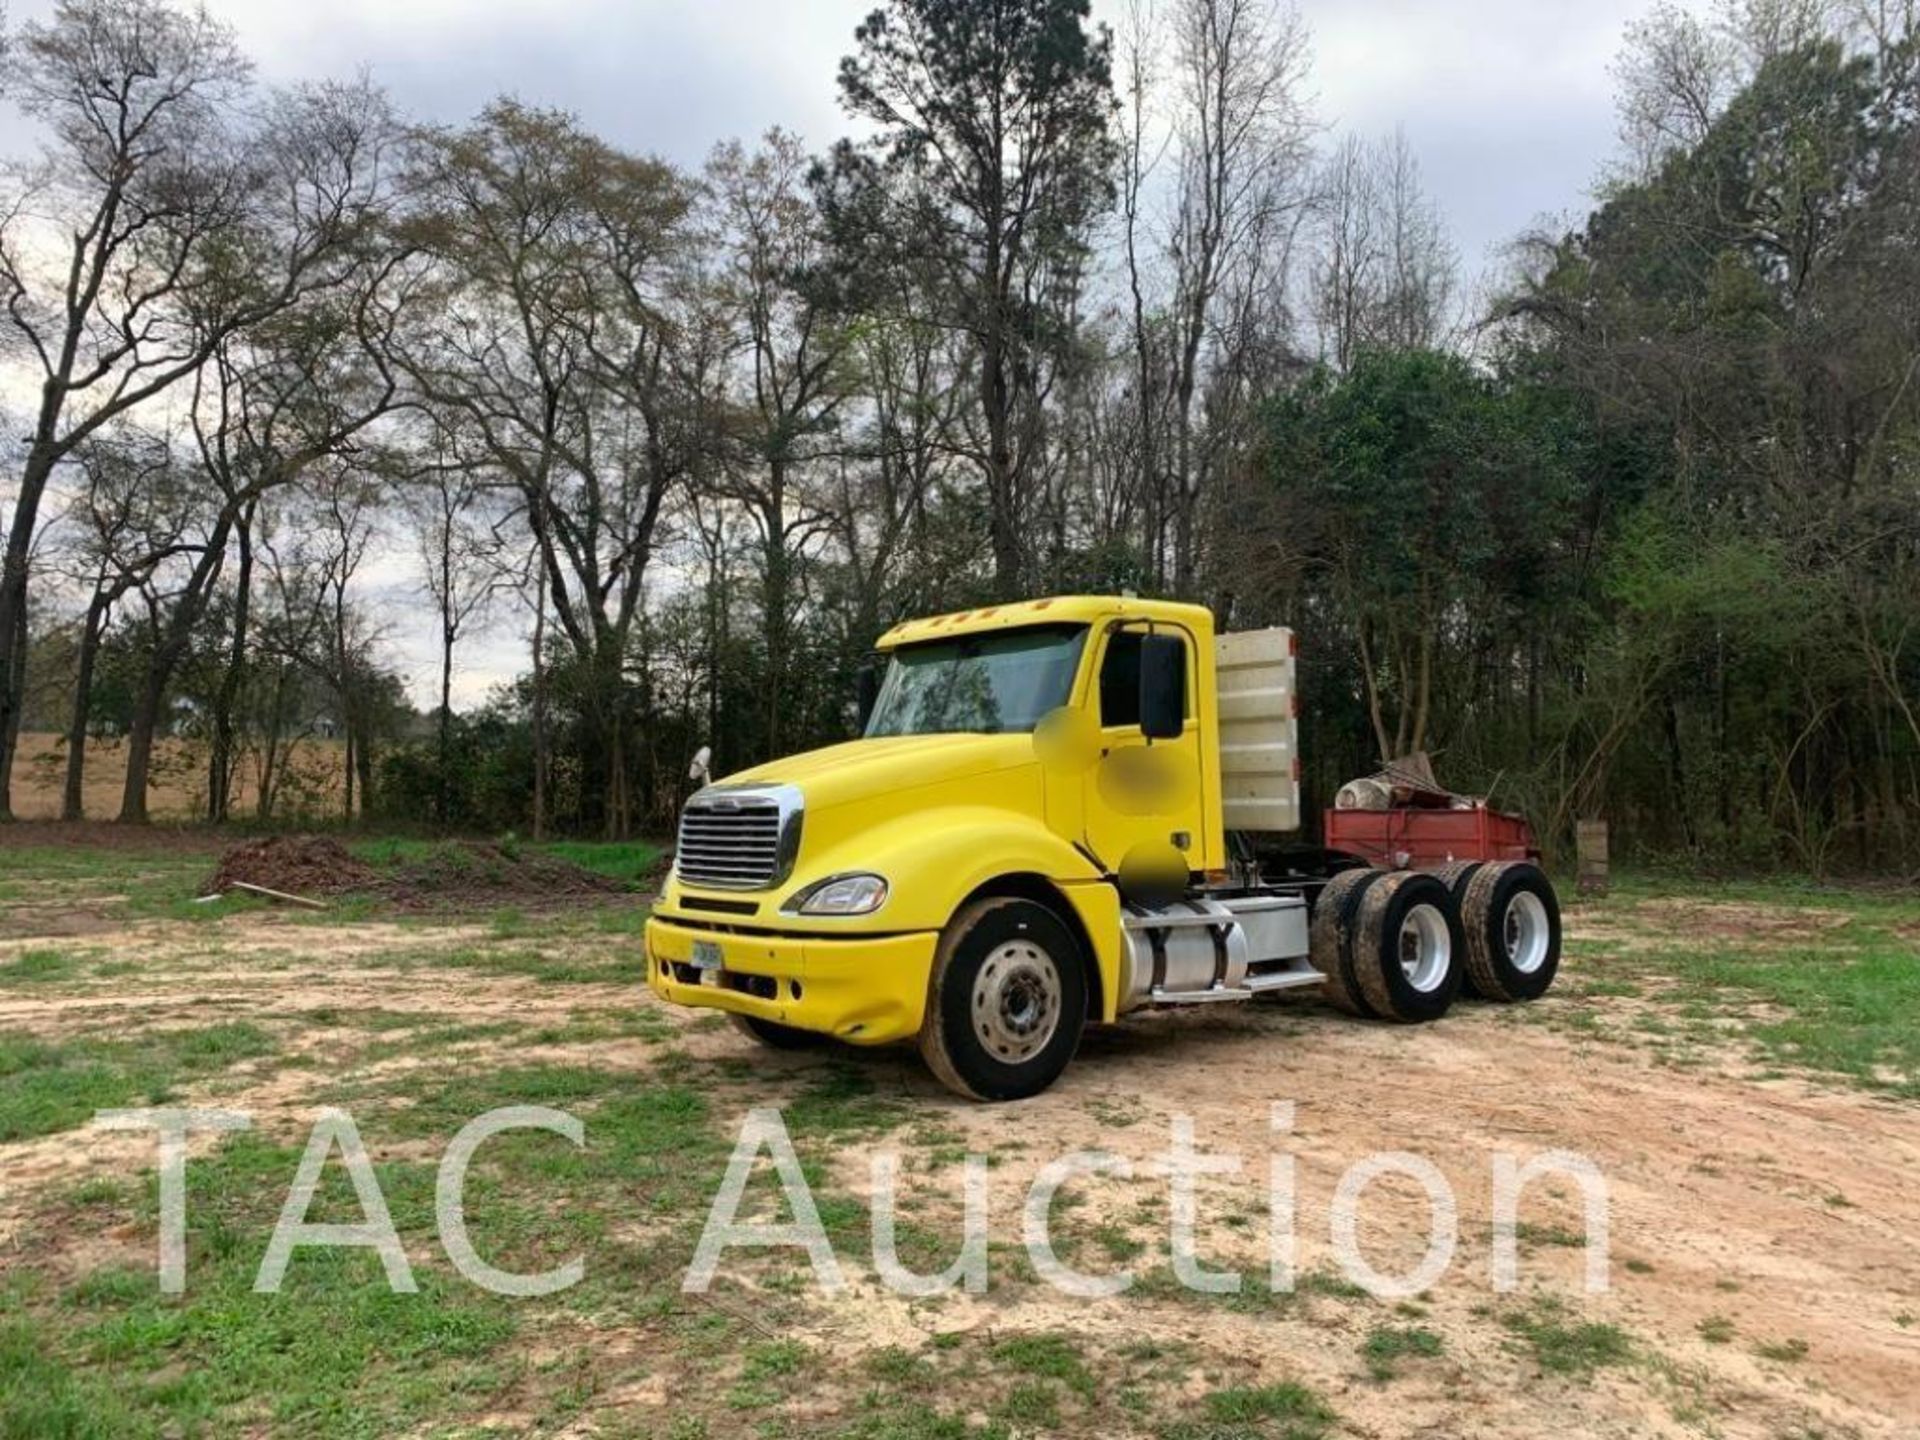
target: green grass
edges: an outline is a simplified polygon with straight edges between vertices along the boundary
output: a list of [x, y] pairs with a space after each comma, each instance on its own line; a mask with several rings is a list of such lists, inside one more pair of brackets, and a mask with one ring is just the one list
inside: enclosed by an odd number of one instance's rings
[[[375, 1171], [413, 1262], [420, 1294], [392, 1295], [373, 1256], [360, 1250], [306, 1249], [297, 1253], [279, 1296], [257, 1296], [251, 1287], [281, 1197], [300, 1153], [246, 1133], [189, 1167], [188, 1293], [178, 1298], [161, 1296], [151, 1269], [110, 1268], [43, 1295], [32, 1320], [10, 1327], [0, 1340], [0, 1435], [138, 1437], [256, 1430], [363, 1437], [383, 1436], [434, 1414], [453, 1396], [495, 1388], [518, 1368], [495, 1352], [515, 1333], [516, 1317], [508, 1307], [430, 1264], [433, 1168], [422, 1164], [381, 1164]], [[314, 1219], [359, 1218], [337, 1165], [321, 1191]], [[149, 1230], [157, 1202], [150, 1183], [140, 1211], [141, 1228]]]
[[1022, 1380], [1008, 1387], [998, 1413], [1016, 1425], [1046, 1430], [1056, 1429], [1061, 1422], [1057, 1391], [1052, 1386]]
[[0, 901], [26, 901], [126, 916], [165, 916], [185, 918], [196, 908], [189, 903], [200, 881], [215, 867], [212, 852], [195, 844], [163, 846], [164, 832], [157, 832], [154, 847], [135, 849], [113, 847], [19, 845], [0, 850]]
[[1203, 1399], [1203, 1420], [1183, 1420], [1162, 1428], [1162, 1440], [1239, 1440], [1243, 1437], [1269, 1437], [1273, 1440], [1317, 1440], [1331, 1433], [1338, 1419], [1334, 1411], [1310, 1388], [1292, 1381], [1260, 1387], [1236, 1387], [1212, 1391]]
[[641, 947], [600, 946], [581, 953], [568, 953], [547, 948], [507, 948], [489, 945], [426, 953], [423, 958], [430, 964], [468, 968], [494, 974], [519, 975], [555, 984], [590, 984], [601, 983], [643, 985], [646, 978], [646, 960]]
[[1784, 948], [1778, 951], [1706, 952], [1675, 967], [1687, 987], [1723, 1002], [1738, 993], [1788, 1013], [1752, 1019], [1744, 1031], [1776, 1063], [1840, 1074], [1866, 1086], [1891, 1090], [1907, 1098], [1920, 1098], [1920, 965], [1912, 945], [1867, 931], [1849, 953], [1836, 946]]
[[660, 843], [648, 841], [611, 842], [555, 841], [534, 848], [584, 869], [625, 881], [636, 882], [646, 877], [661, 857], [664, 848]]
[[19, 1032], [0, 1032], [0, 1143], [53, 1133], [87, 1124], [97, 1110], [166, 1103], [179, 1086], [206, 1077], [239, 1062], [273, 1052], [273, 1037], [249, 1023], [226, 1023], [198, 1029], [148, 1032], [132, 1038], [84, 1037], [52, 1042]]
[[1712, 1315], [1701, 1320], [1696, 1327], [1697, 1332], [1708, 1344], [1723, 1345], [1731, 1343], [1737, 1337], [1737, 1329], [1734, 1322], [1729, 1318], [1721, 1315]]
[[[0, 1437], [273, 1433], [384, 1437], [523, 1402], [528, 1392], [561, 1384], [533, 1374], [520, 1327], [551, 1322], [554, 1305], [577, 1315], [658, 1315], [678, 1310], [678, 1286], [732, 1143], [704, 1091], [594, 1067], [538, 1066], [512, 1071], [412, 1072], [383, 1088], [331, 1089], [325, 1098], [352, 1107], [374, 1155], [396, 1142], [429, 1144], [435, 1159], [376, 1161], [376, 1174], [420, 1286], [419, 1295], [390, 1295], [376, 1257], [358, 1250], [317, 1248], [297, 1251], [280, 1295], [255, 1296], [250, 1288], [306, 1139], [240, 1134], [189, 1167], [187, 1294], [161, 1297], [150, 1265], [106, 1267], [68, 1283], [56, 1272], [9, 1274], [7, 1307], [26, 1316], [0, 1333]], [[547, 1104], [579, 1114], [588, 1128], [584, 1150], [544, 1130], [510, 1131], [487, 1142], [472, 1167], [467, 1195], [471, 1241], [489, 1263], [530, 1274], [583, 1256], [588, 1274], [579, 1286], [539, 1306], [492, 1296], [453, 1274], [442, 1255], [432, 1219], [436, 1152], [462, 1124], [497, 1104]], [[786, 1343], [758, 1345], [722, 1317], [721, 1330], [690, 1329], [685, 1343], [744, 1358], [739, 1396], [757, 1404], [782, 1394], [803, 1375], [804, 1350]], [[312, 1220], [358, 1220], [358, 1205], [337, 1160], [327, 1171]], [[126, 1223], [127, 1195], [105, 1187], [85, 1198], [84, 1227], [94, 1232]], [[133, 1206], [143, 1252], [152, 1245], [158, 1204], [151, 1175]], [[736, 1254], [722, 1270], [756, 1266], [760, 1257]], [[572, 1403], [556, 1388], [553, 1405], [585, 1404], [591, 1384]]]
[[[952, 1163], [962, 1146], [883, 1065], [824, 1056], [775, 1072], [736, 1049], [708, 1059], [678, 1049], [679, 1028], [650, 1011], [608, 1015], [582, 1002], [569, 1016], [511, 1026], [329, 1006], [297, 1018], [335, 1031], [353, 1062], [433, 1050], [418, 1068], [366, 1075], [324, 1058], [302, 1104], [346, 1103], [381, 1161], [379, 1175], [423, 1292], [388, 1298], [377, 1262], [355, 1252], [302, 1252], [280, 1297], [255, 1297], [249, 1288], [305, 1135], [240, 1135], [192, 1163], [188, 1295], [171, 1301], [154, 1293], [152, 1179], [49, 1188], [0, 1285], [0, 1436], [453, 1435], [491, 1416], [524, 1433], [662, 1434], [842, 1436], [846, 1440], [1008, 1440], [1041, 1432], [1159, 1434], [1169, 1440], [1328, 1440], [1340, 1425], [1322, 1397], [1299, 1384], [1241, 1385], [1189, 1399], [1189, 1375], [1218, 1388], [1239, 1377], [1199, 1348], [1150, 1362], [1070, 1327], [1026, 1334], [995, 1324], [869, 1354], [783, 1338], [817, 1312], [804, 1257], [730, 1251], [710, 1307], [677, 1289], [747, 1105], [781, 1103], [842, 1265], [857, 1284], [869, 1237], [866, 1207], [832, 1184], [835, 1157], [890, 1131], [928, 1163]], [[1849, 971], [1880, 953], [1911, 953], [1891, 927], [1900, 911], [1875, 901], [1817, 940], [1777, 950], [1716, 944], [1705, 955], [1669, 940], [1578, 959], [1590, 1007], [1660, 1008], [1677, 1035], [1733, 1014], [1749, 1034], [1789, 1019], [1859, 1033], [1872, 1017], [1841, 1007]], [[96, 1106], [133, 1104], [217, 1071], [248, 1052], [247, 1027], [215, 1027], [226, 1039], [91, 1036], [56, 1043], [0, 1033], [0, 1126], [17, 1110], [44, 1127], [56, 1099], [82, 1124]], [[496, 1300], [449, 1274], [431, 1225], [432, 1166], [449, 1137], [476, 1114], [500, 1104], [551, 1104], [586, 1121], [585, 1150], [543, 1131], [511, 1132], [489, 1141], [473, 1167], [469, 1212], [475, 1248], [500, 1267], [531, 1272], [583, 1255], [587, 1280], [539, 1304]], [[488, 936], [457, 951], [409, 945], [380, 964], [463, 966], [555, 984], [638, 981], [635, 905], [555, 913], [493, 912]], [[1302, 1275], [1295, 1295], [1275, 1295], [1251, 1272], [1240, 1296], [1161, 1295], [1146, 1267], [1137, 1296], [1216, 1308], [1206, 1325], [1337, 1322], [1368, 1374], [1385, 1381], [1445, 1352], [1420, 1305], [1375, 1306], [1333, 1272]], [[1547, 1375], [1582, 1380], [1608, 1367], [1662, 1363], [1626, 1332], [1545, 1298], [1487, 1314], [1496, 1338]], [[446, 1046], [505, 1035], [543, 1046], [640, 1037], [655, 1041], [656, 1070], [603, 1061], [484, 1069]], [[1144, 1212], [1130, 1226], [1062, 1205], [1061, 1225], [1084, 1243], [1090, 1270], [1153, 1260]], [[661, 1412], [608, 1414], [602, 1327], [644, 1337], [616, 1358], [622, 1375], [649, 1375], [688, 1399]], [[59, 1236], [124, 1231], [134, 1255], [78, 1275], [63, 1267]], [[86, 980], [95, 972], [91, 952], [49, 952], [2, 985]], [[959, 1240], [902, 1219], [901, 1258], [922, 1271], [950, 1262]], [[1804, 1342], [1737, 1337], [1740, 1348], [1782, 1366], [1805, 1358]], [[785, 1217], [778, 1190], [761, 1168], [742, 1213]], [[349, 1190], [330, 1172], [318, 1218], [358, 1218]], [[998, 1295], [1038, 1282], [996, 1250], [991, 1281]], [[1572, 1232], [1546, 1225], [1521, 1230], [1529, 1246], [1568, 1245]], [[1089, 1104], [1089, 1123], [1129, 1125], [1135, 1111]], [[1818, 976], [1777, 974], [1795, 953], [1820, 957]], [[933, 1301], [918, 1318], [930, 1327], [956, 1318]], [[209, 864], [200, 856], [176, 872], [190, 882]], [[1809, 998], [1774, 1002], [1804, 979]], [[640, 863], [608, 846], [607, 866]]]
[[[1904, 1098], [1920, 1098], [1920, 903], [1900, 893], [1840, 889], [1790, 881], [1722, 886], [1704, 894], [1699, 887], [1645, 878], [1632, 880], [1594, 911], [1603, 921], [1636, 931], [1639, 943], [1631, 949], [1577, 944], [1577, 982], [1591, 1006], [1583, 1011], [1594, 1033], [1640, 1036], [1676, 1064], [1694, 1063], [1700, 1046], [1725, 1044], [1729, 1026], [1770, 1068], [1825, 1073]], [[1771, 935], [1760, 929], [1751, 943], [1717, 935], [1702, 937], [1675, 930], [1669, 916], [1641, 913], [1643, 901], [1671, 898], [1805, 908], [1835, 918], [1812, 934]], [[1636, 994], [1654, 1008], [1628, 1028], [1600, 1024], [1608, 998]]]
[[1570, 1315], [1564, 1301], [1544, 1296], [1525, 1309], [1509, 1313], [1501, 1321], [1515, 1341], [1546, 1374], [1579, 1379], [1589, 1378], [1600, 1369], [1625, 1365], [1636, 1357], [1633, 1341], [1621, 1327], [1610, 1323], [1576, 1321]]
[[1382, 1327], [1372, 1329], [1363, 1345], [1362, 1352], [1370, 1378], [1378, 1382], [1384, 1382], [1397, 1377], [1399, 1361], [1409, 1358], [1432, 1358], [1442, 1354], [1443, 1344], [1441, 1338], [1432, 1331], [1418, 1327]]
[[0, 961], [0, 987], [11, 987], [72, 979], [76, 973], [76, 962], [69, 956], [57, 950], [41, 949], [25, 951], [10, 960]]
[[1069, 1337], [1047, 1332], [1013, 1337], [1001, 1342], [993, 1350], [993, 1359], [1020, 1373], [1058, 1381], [1090, 1401], [1096, 1393], [1094, 1377], [1083, 1357], [1079, 1346]]
[[1627, 871], [1614, 874], [1607, 905], [1630, 904], [1649, 899], [1673, 899], [1722, 903], [1746, 902], [1843, 911], [1875, 921], [1900, 921], [1920, 919], [1920, 901], [1910, 891], [1895, 887], [1867, 887], [1822, 881], [1806, 875], [1784, 874], [1755, 878], [1703, 880], [1697, 876], [1651, 871]]

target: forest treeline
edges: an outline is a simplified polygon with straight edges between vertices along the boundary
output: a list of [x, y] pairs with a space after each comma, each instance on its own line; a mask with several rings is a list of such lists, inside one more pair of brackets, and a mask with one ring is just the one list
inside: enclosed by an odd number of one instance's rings
[[[68, 813], [79, 814], [89, 738], [124, 734], [131, 755], [120, 819], [144, 819], [158, 736], [187, 735], [206, 816], [266, 821], [315, 819], [286, 757], [315, 732], [346, 739], [348, 818], [618, 835], [667, 828], [699, 745], [722, 771], [849, 735], [856, 668], [893, 620], [1038, 593], [1129, 589], [1204, 602], [1230, 625], [1299, 629], [1309, 809], [1385, 756], [1426, 749], [1450, 783], [1528, 810], [1558, 848], [1581, 817], [1606, 817], [1622, 850], [1744, 864], [1894, 869], [1920, 861], [1920, 31], [1914, 0], [1723, 0], [1708, 13], [1660, 6], [1627, 33], [1616, 69], [1622, 143], [1585, 219], [1519, 237], [1491, 276], [1467, 276], [1405, 136], [1335, 137], [1312, 110], [1311, 35], [1281, 0], [1154, 0], [1110, 32], [1077, 0], [885, 0], [850, 38], [837, 81], [851, 139], [813, 147], [785, 131], [720, 144], [697, 170], [610, 143], [563, 110], [503, 98], [463, 125], [417, 124], [365, 78], [276, 88], [259, 82], [226, 25], [168, 0], [69, 0], [8, 34], [0, 91], [35, 137], [5, 168], [0, 257], [9, 419], [0, 604], [0, 787], [23, 729], [58, 731]], [[397, 673], [390, 572], [403, 559], [440, 645], [435, 675]], [[457, 713], [452, 676], [479, 641], [526, 643], [523, 676]]]

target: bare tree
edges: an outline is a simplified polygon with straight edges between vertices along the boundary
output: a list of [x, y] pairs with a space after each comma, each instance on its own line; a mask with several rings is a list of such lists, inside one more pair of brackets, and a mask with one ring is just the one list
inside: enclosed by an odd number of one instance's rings
[[490, 466], [518, 490], [540, 560], [551, 613], [585, 676], [602, 829], [611, 839], [631, 832], [627, 655], [663, 508], [705, 447], [715, 350], [681, 346], [684, 227], [691, 199], [681, 178], [664, 163], [623, 154], [584, 132], [571, 118], [499, 100], [468, 131], [428, 136], [419, 161], [417, 234], [440, 261], [441, 301], [436, 322], [415, 332], [399, 356], [415, 387], [462, 447], [461, 459]]
[[84, 818], [85, 767], [98, 652], [115, 608], [130, 593], [150, 584], [157, 570], [181, 552], [187, 523], [187, 501], [179, 467], [162, 438], [136, 431], [98, 432], [75, 452], [83, 482], [69, 509], [70, 528], [74, 533], [72, 560], [88, 595], [76, 638], [71, 715], [67, 730], [62, 819], [73, 821]]
[[1312, 126], [1303, 95], [1308, 59], [1307, 33], [1296, 10], [1276, 10], [1271, 0], [1180, 0], [1172, 16], [1176, 82], [1175, 136], [1176, 198], [1165, 245], [1171, 277], [1167, 386], [1172, 429], [1172, 586], [1176, 593], [1191, 593], [1196, 577], [1196, 515], [1210, 465], [1200, 452], [1195, 400], [1211, 366], [1227, 363], [1243, 336], [1229, 332], [1220, 302], [1238, 270], [1261, 270], [1308, 201], [1307, 169]]
[[719, 490], [743, 506], [760, 534], [767, 674], [764, 742], [770, 754], [780, 753], [796, 602], [795, 569], [804, 548], [827, 529], [826, 518], [802, 487], [807, 471], [834, 440], [849, 393], [848, 352], [852, 335], [831, 291], [827, 238], [807, 183], [811, 160], [796, 137], [774, 129], [751, 155], [737, 141], [721, 146], [709, 161], [706, 176], [721, 259], [715, 286], [732, 333], [723, 460], [714, 480]]
[[505, 518], [497, 504], [499, 485], [481, 469], [455, 459], [444, 434], [436, 434], [436, 455], [411, 473], [406, 493], [424, 588], [435, 609], [440, 649], [439, 702], [436, 721], [439, 821], [444, 826], [451, 821], [453, 690], [455, 646], [471, 627], [482, 622], [500, 591], [512, 581], [502, 565], [508, 543], [502, 531]]
[[384, 225], [397, 127], [378, 92], [354, 85], [313, 87], [278, 97], [258, 138], [262, 193], [274, 200], [259, 229], [244, 233], [271, 266], [275, 257], [319, 247], [332, 255], [283, 305], [219, 336], [194, 374], [188, 416], [203, 471], [213, 486], [206, 531], [190, 574], [174, 601], [129, 730], [128, 764], [120, 819], [134, 824], [145, 820], [151, 744], [166, 688], [190, 647], [239, 531], [242, 573], [236, 596], [236, 637], [216, 721], [216, 755], [209, 786], [209, 809], [224, 812], [232, 761], [231, 701], [244, 646], [251, 578], [251, 525], [260, 497], [299, 481], [318, 463], [352, 453], [366, 430], [395, 408], [400, 387], [386, 359], [394, 330], [412, 294], [405, 248], [392, 244]]
[[13, 171], [0, 212], [0, 301], [14, 349], [39, 376], [39, 393], [0, 571], [0, 818], [10, 814], [8, 782], [21, 701], [18, 643], [28, 597], [28, 559], [46, 491], [57, 470], [90, 436], [191, 376], [227, 339], [333, 282], [364, 199], [358, 187], [335, 188], [299, 172], [315, 155], [278, 144], [271, 119], [264, 134], [242, 135], [236, 108], [250, 76], [230, 29], [199, 10], [182, 12], [159, 0], [61, 0], [50, 21], [23, 26], [6, 61], [5, 88], [47, 137], [40, 162]]
[[1322, 358], [1340, 370], [1349, 370], [1363, 348], [1422, 349], [1444, 344], [1454, 327], [1454, 303], [1458, 282], [1458, 258], [1442, 216], [1421, 182], [1418, 163], [1404, 132], [1372, 145], [1354, 136], [1343, 140], [1322, 170], [1311, 290]]
[[1737, 85], [1734, 49], [1710, 21], [1691, 10], [1663, 2], [1629, 27], [1626, 51], [1613, 67], [1619, 94], [1622, 139], [1638, 174], [1651, 174], [1668, 154], [1699, 144]]

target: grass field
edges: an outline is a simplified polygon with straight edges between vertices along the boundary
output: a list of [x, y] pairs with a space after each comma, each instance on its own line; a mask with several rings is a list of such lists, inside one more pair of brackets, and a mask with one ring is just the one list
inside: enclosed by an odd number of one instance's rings
[[[1459, 1435], [1893, 1435], [1916, 1419], [1909, 1380], [1920, 1301], [1902, 1248], [1920, 1221], [1908, 1156], [1920, 1145], [1920, 902], [1904, 897], [1776, 886], [1726, 891], [1640, 880], [1570, 915], [1570, 960], [1554, 998], [1526, 1010], [1464, 1005], [1439, 1026], [1413, 1031], [1353, 1023], [1308, 1002], [1133, 1023], [1095, 1035], [1056, 1090], [1015, 1108], [968, 1107], [936, 1088], [910, 1053], [756, 1051], [720, 1019], [660, 1008], [644, 990], [639, 899], [418, 917], [347, 901], [317, 916], [189, 901], [214, 843], [192, 830], [117, 849], [32, 844], [21, 830], [0, 849], [0, 1437], [520, 1435], [952, 1440], [1049, 1434], [1178, 1440]], [[1462, 1263], [1413, 1300], [1375, 1301], [1336, 1270], [1319, 1207], [1349, 1163], [1388, 1147], [1428, 1154], [1459, 1189]], [[796, 1251], [732, 1252], [711, 1294], [680, 1287], [745, 1112], [781, 1106], [850, 1288], [825, 1295]], [[303, 1248], [277, 1296], [253, 1293], [262, 1256], [317, 1112], [345, 1108], [364, 1137], [419, 1291], [396, 1296], [366, 1250]], [[1496, 1295], [1487, 1283], [1487, 1157], [1511, 1145], [1590, 1153], [1614, 1182], [1613, 1291], [1582, 1295], [1575, 1197], [1547, 1186], [1525, 1214], [1522, 1291]], [[492, 1265], [532, 1273], [580, 1256], [584, 1280], [543, 1300], [495, 1297], [455, 1273], [434, 1223], [435, 1171], [448, 1140], [472, 1117], [503, 1104], [556, 1106], [584, 1121], [585, 1147], [530, 1129], [491, 1139], [474, 1162], [468, 1196], [472, 1244]], [[994, 1219], [988, 1293], [904, 1299], [879, 1285], [872, 1257], [869, 1155], [884, 1147], [901, 1157], [900, 1261], [938, 1271], [959, 1247], [958, 1168], [969, 1151], [989, 1156]], [[195, 1141], [189, 1173], [187, 1294], [159, 1294], [153, 1139], [90, 1130], [94, 1109], [164, 1103], [223, 1106], [254, 1117], [247, 1133]], [[1239, 1294], [1202, 1296], [1173, 1282], [1165, 1189], [1150, 1167], [1182, 1112], [1211, 1147], [1246, 1153], [1247, 1173], [1203, 1188], [1201, 1255], [1248, 1272]], [[1074, 1182], [1054, 1206], [1061, 1258], [1086, 1272], [1135, 1271], [1134, 1289], [1114, 1301], [1069, 1301], [1039, 1279], [1020, 1244], [1018, 1198], [1045, 1159], [1093, 1146], [1130, 1158], [1133, 1178]], [[1295, 1100], [1302, 1211], [1298, 1286], [1276, 1292], [1262, 1268], [1269, 1100]], [[1384, 1269], [1405, 1263], [1410, 1196], [1384, 1184], [1366, 1212], [1366, 1252]], [[652, 848], [575, 846], [566, 855], [622, 879], [645, 874]], [[356, 1221], [360, 1205], [335, 1157], [312, 1218]], [[419, 842], [368, 840], [355, 848], [375, 865], [417, 857]], [[764, 1164], [748, 1190], [751, 1215], [786, 1214]]]

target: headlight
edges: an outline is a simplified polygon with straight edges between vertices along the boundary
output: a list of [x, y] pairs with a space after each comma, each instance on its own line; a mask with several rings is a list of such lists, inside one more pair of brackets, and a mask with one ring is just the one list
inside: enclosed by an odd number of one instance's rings
[[829, 877], [804, 888], [791, 897], [783, 908], [786, 913], [822, 916], [853, 916], [870, 914], [881, 908], [888, 896], [888, 883], [883, 877], [872, 874], [843, 874]]

